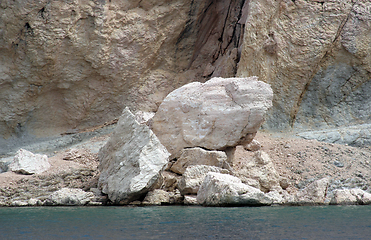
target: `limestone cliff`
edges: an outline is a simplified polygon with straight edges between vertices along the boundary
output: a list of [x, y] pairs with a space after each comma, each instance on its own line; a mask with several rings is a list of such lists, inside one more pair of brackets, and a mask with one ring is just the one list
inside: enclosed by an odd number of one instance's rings
[[211, 76], [230, 77], [236, 75], [237, 49], [240, 40], [241, 26], [238, 22], [240, 18], [244, 0], [212, 1], [171, 0], [151, 1], [85, 0], [0, 1], [0, 143], [16, 138], [27, 139], [50, 136], [66, 132], [77, 131], [117, 118], [125, 106], [148, 111], [155, 111], [162, 100], [170, 91], [189, 82], [207, 80]]
[[17, 1], [4, 0], [0, 4], [0, 154], [17, 145], [17, 141], [33, 141], [38, 138], [52, 136], [67, 132], [76, 132], [117, 118], [126, 105], [133, 110], [156, 111], [160, 103], [169, 92], [187, 83], [195, 81], [204, 82], [212, 77], [247, 77], [255, 75], [272, 86], [275, 95], [273, 108], [269, 114], [265, 127], [271, 129], [297, 129], [301, 131], [329, 128], [340, 128], [357, 125], [352, 136], [346, 140], [347, 128], [335, 136], [333, 141], [351, 143], [355, 145], [370, 144], [371, 101], [371, 49], [370, 2], [366, 0], [278, 0], [208, 0], [200, 1], [186, 0], [134, 1], [104, 0], [63, 0]]
[[346, 0], [310, 1], [300, 0], [294, 1], [250, 0], [241, 56], [237, 76], [247, 76], [256, 75], [261, 80], [270, 83], [275, 93], [273, 107], [268, 117], [266, 127], [273, 129], [287, 129], [291, 127], [297, 130], [336, 128], [341, 128], [358, 125], [358, 131], [353, 129], [342, 135], [338, 131], [332, 134], [333, 139], [326, 139], [326, 132], [320, 133], [322, 139], [359, 145], [371, 143], [370, 130], [371, 110], [371, 26], [370, 1], [362, 0]]

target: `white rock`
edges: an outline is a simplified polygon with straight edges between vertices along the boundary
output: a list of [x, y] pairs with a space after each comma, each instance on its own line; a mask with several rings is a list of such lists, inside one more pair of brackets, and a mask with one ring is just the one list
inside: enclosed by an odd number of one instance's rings
[[28, 203], [24, 201], [20, 201], [16, 200], [17, 201], [14, 201], [9, 205], [14, 206], [20, 207], [23, 206], [27, 206], [28, 204]]
[[297, 193], [296, 196], [296, 200], [298, 204], [324, 204], [326, 199], [327, 189], [329, 184], [329, 180], [328, 178], [324, 178], [315, 181], [310, 184], [302, 190]]
[[371, 204], [371, 194], [362, 190], [358, 188], [355, 188], [351, 189], [338, 189], [334, 190], [332, 200], [331, 198], [330, 204], [339, 205], [351, 205], [360, 204], [364, 205]]
[[184, 198], [184, 205], [199, 205], [198, 201], [197, 200], [197, 196], [195, 195], [185, 195]]
[[50, 195], [46, 201], [46, 205], [64, 205], [68, 206], [69, 205], [76, 206], [85, 205], [89, 203], [94, 197], [94, 194], [91, 192], [86, 192], [80, 189], [64, 188], [62, 188], [62, 189], [55, 192]]
[[280, 181], [280, 177], [275, 168], [274, 164], [271, 160], [268, 154], [262, 151], [257, 151], [251, 161], [247, 162], [239, 169], [235, 171], [235, 175], [242, 180], [242, 182], [250, 185], [251, 179], [253, 179], [259, 182], [259, 187], [261, 191], [267, 192], [275, 190], [281, 190]]
[[147, 124], [150, 119], [152, 119], [155, 114], [154, 112], [147, 112], [139, 111], [135, 113], [135, 118], [138, 123], [143, 124]]
[[178, 187], [180, 191], [183, 195], [190, 194], [197, 194], [198, 191], [206, 175], [210, 172], [224, 173], [228, 173], [228, 170], [213, 166], [201, 165], [195, 165], [187, 168], [183, 175], [178, 184]]
[[11, 171], [24, 174], [39, 174], [49, 169], [51, 165], [48, 161], [48, 159], [47, 155], [33, 154], [33, 153], [23, 149], [19, 149], [21, 150], [18, 150], [12, 162], [8, 166]]
[[273, 203], [273, 199], [258, 189], [252, 187], [242, 183], [240, 179], [236, 177], [227, 174], [215, 173], [208, 173], [205, 178], [198, 192], [197, 197], [197, 201], [201, 204], [208, 206], [241, 205], [269, 205]]
[[169, 193], [163, 190], [159, 189], [155, 189], [155, 190], [148, 192], [144, 200], [143, 199], [143, 204], [148, 205], [154, 205], [169, 204], [170, 202], [170, 198]]
[[115, 203], [126, 204], [137, 199], [146, 194], [149, 190], [157, 181], [161, 172], [168, 162], [168, 156], [170, 155], [151, 130], [146, 125], [140, 124], [136, 121], [133, 115], [127, 107], [120, 118], [116, 128], [105, 146], [101, 148], [98, 155], [100, 163], [99, 168], [101, 172], [98, 184], [99, 188], [101, 188], [103, 193], [108, 194], [109, 199]]
[[252, 77], [248, 78], [214, 78], [204, 83], [194, 82], [177, 89], [169, 94], [163, 101], [153, 119], [152, 129], [171, 154], [175, 154], [184, 148], [189, 147], [201, 147], [212, 150], [223, 149], [227, 147], [232, 147], [241, 144], [245, 144], [251, 141], [264, 120], [264, 116], [268, 108], [272, 106], [273, 93], [269, 85], [261, 81], [257, 81], [257, 77]]
[[172, 166], [170, 170], [174, 172], [179, 174], [183, 174], [189, 166], [196, 165], [205, 165], [214, 166], [222, 168], [227, 165], [229, 165], [227, 161], [227, 156], [225, 152], [221, 151], [209, 151], [201, 148], [195, 147], [197, 148], [187, 148], [180, 151], [180, 156], [177, 160]]

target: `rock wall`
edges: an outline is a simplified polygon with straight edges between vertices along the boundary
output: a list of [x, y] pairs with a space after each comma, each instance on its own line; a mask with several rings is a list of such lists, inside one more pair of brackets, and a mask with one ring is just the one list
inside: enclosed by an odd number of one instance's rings
[[[240, 0], [216, 1], [210, 0], [194, 2], [190, 0], [130, 1], [104, 0], [100, 1], [86, 0], [52, 1], [43, 0], [39, 1], [1, 1], [0, 6], [0, 133], [0, 145], [12, 138], [27, 139], [49, 136], [67, 132], [74, 132], [118, 118], [125, 106], [146, 111], [155, 111], [162, 100], [170, 91], [189, 82], [196, 81], [204, 81], [210, 76], [233, 76], [236, 70], [237, 52], [242, 25], [238, 23], [244, 1]], [[208, 64], [208, 72], [204, 71]]]
[[[290, 129], [301, 130], [345, 127], [349, 126], [370, 123], [371, 115], [370, 95], [371, 85], [371, 13], [371, 2], [366, 0], [340, 0], [318, 1], [298, 0], [294, 1], [250, 0], [242, 49], [241, 59], [239, 63], [237, 77], [256, 75], [261, 80], [271, 84], [275, 94], [273, 105], [265, 126], [271, 129]], [[364, 141], [359, 143], [371, 143], [366, 135]]]
[[[138, 1], [99, 0], [11, 1], [7, 0], [0, 2], [0, 154], [17, 145], [20, 140], [24, 142], [68, 132], [77, 132], [118, 118], [126, 105], [133, 110], [155, 111], [168, 93], [184, 84], [195, 81], [204, 82], [212, 77], [247, 77], [255, 75], [272, 86], [275, 96], [265, 127], [271, 129], [294, 129], [300, 131], [328, 128], [342, 129], [336, 133], [336, 142], [346, 142], [343, 128], [353, 125], [364, 126], [353, 133], [351, 143], [360, 145], [371, 143], [369, 128], [370, 121], [371, 59], [371, 50], [370, 2], [366, 0], [330, 0], [326, 1], [292, 0], [208, 0], [200, 1], [182, 0]], [[331, 139], [334, 134], [330, 132], [325, 140]], [[318, 138], [311, 133], [307, 138]]]

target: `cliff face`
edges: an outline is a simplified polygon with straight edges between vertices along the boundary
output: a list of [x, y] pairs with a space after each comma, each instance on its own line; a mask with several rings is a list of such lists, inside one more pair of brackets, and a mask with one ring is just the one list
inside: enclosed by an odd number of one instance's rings
[[193, 81], [203, 82], [213, 77], [246, 77], [256, 75], [259, 79], [271, 84], [275, 94], [274, 105], [268, 117], [266, 127], [272, 129], [317, 129], [370, 123], [371, 85], [371, 36], [370, 15], [371, 2], [364, 0], [295, 1], [251, 0], [207, 0], [203, 1], [177, 0], [145, 1], [91, 0], [19, 1], [1, 1], [0, 6], [0, 131], [0, 146], [12, 139], [29, 139], [49, 136], [72, 131], [76, 132], [117, 118], [126, 105], [133, 110], [155, 111], [165, 96], [174, 89]]
[[[268, 116], [266, 127], [276, 129], [286, 129], [292, 127], [297, 130], [347, 127], [353, 125], [370, 123], [371, 117], [371, 16], [370, 12], [371, 3], [365, 0], [353, 1], [330, 0], [326, 1], [277, 1], [267, 0], [259, 1], [251, 0], [249, 6], [249, 14], [247, 19], [240, 63], [239, 63], [237, 76], [247, 76], [256, 75], [262, 80], [271, 84], [275, 94], [274, 101], [274, 106]], [[358, 144], [371, 143], [370, 137], [359, 131], [357, 136], [364, 139]], [[352, 144], [356, 139], [348, 139]], [[364, 131], [370, 128], [364, 125]], [[338, 138], [345, 138], [339, 134]]]
[[241, 27], [238, 23], [244, 1], [240, 0], [218, 1], [165, 0], [157, 1], [91, 1], [87, 0], [55, 1], [1, 1], [0, 9], [0, 134], [4, 139], [19, 138], [43, 137], [71, 131], [76, 131], [117, 118], [121, 113], [124, 106], [147, 111], [155, 111], [162, 100], [170, 91], [189, 82], [207, 80], [211, 76], [233, 77], [236, 71], [237, 49], [240, 39]]

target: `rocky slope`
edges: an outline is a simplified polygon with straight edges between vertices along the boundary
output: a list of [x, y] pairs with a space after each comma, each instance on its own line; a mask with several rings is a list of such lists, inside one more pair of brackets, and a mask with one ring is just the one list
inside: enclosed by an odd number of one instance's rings
[[[166, 95], [176, 88], [192, 81], [204, 82], [212, 77], [257, 76], [261, 80], [271, 84], [275, 95], [274, 102], [265, 127], [271, 130], [294, 129], [304, 133], [304, 137], [360, 146], [370, 144], [370, 51], [370, 2], [365, 0], [295, 1], [252, 0], [204, 1], [179, 0], [163, 1], [76, 1], [44, 1], [1, 1], [0, 9], [0, 155], [15, 149], [19, 146], [63, 133], [77, 132], [117, 119], [126, 105], [134, 110], [155, 111]], [[332, 128], [320, 136], [306, 131]]]
[[[326, 143], [315, 140], [306, 140], [283, 135], [274, 135], [264, 132], [258, 132], [256, 139], [261, 143], [261, 150], [267, 153], [282, 181], [281, 184], [290, 195], [294, 195], [307, 187], [312, 183], [325, 177], [329, 178], [328, 193], [330, 198], [336, 189], [347, 189], [358, 188], [370, 193], [371, 154], [371, 148], [359, 148], [343, 145]], [[108, 199], [97, 189], [99, 171], [97, 169], [96, 154], [90, 152], [97, 152], [102, 145], [108, 140], [109, 134], [92, 140], [79, 145], [75, 145], [72, 152], [68, 149], [56, 152], [49, 160], [52, 166], [50, 170], [42, 174], [32, 175], [23, 175], [12, 172], [0, 173], [0, 205], [5, 206], [40, 205], [53, 205], [51, 195], [55, 192], [64, 188], [80, 189], [93, 193], [85, 204], [91, 205], [106, 204]], [[143, 203], [138, 201], [131, 204], [195, 204], [195, 199], [188, 193], [184, 196], [174, 194], [170, 196], [165, 194], [163, 190], [157, 189], [154, 193], [150, 192]], [[234, 160], [234, 169], [237, 171], [250, 163], [256, 152], [248, 151], [241, 147], [237, 147]], [[54, 199], [54, 204], [63, 204], [62, 199], [58, 202]], [[163, 198], [159, 197], [159, 193], [163, 193]], [[171, 180], [171, 176], [163, 176]], [[165, 186], [172, 191], [171, 186]], [[356, 201], [350, 204], [357, 204]], [[294, 202], [290, 204], [300, 204]]]

